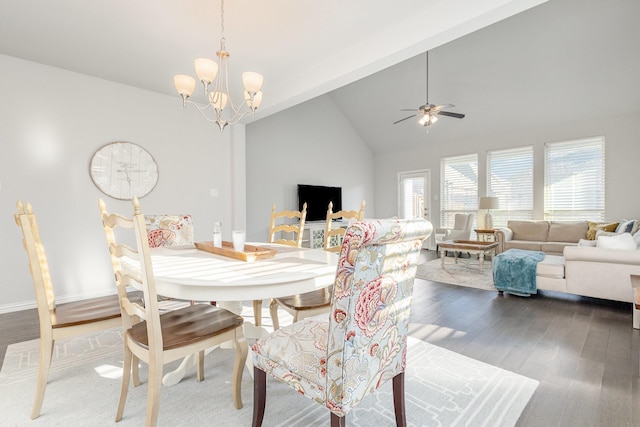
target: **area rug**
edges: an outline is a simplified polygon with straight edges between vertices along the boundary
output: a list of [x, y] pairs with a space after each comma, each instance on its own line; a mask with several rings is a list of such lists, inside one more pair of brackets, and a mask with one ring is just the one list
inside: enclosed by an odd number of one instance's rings
[[[130, 389], [123, 419], [120, 423], [114, 424], [121, 374], [121, 332], [116, 329], [80, 338], [58, 340], [56, 350], [40, 418], [29, 420], [37, 373], [38, 339], [8, 346], [0, 375], [0, 424], [10, 426], [144, 426], [147, 389], [146, 379], [147, 368], [145, 363], [141, 368], [142, 386]], [[409, 426], [514, 426], [537, 386], [537, 381], [472, 359], [410, 337], [405, 384], [407, 417]], [[230, 380], [232, 368], [233, 350], [218, 350], [208, 353], [205, 362], [205, 380], [197, 383], [194, 369], [179, 384], [162, 388], [158, 426], [250, 426], [252, 417], [252, 379], [245, 369], [242, 386], [243, 409], [237, 410], [232, 407]], [[298, 394], [281, 383], [268, 379], [267, 400], [264, 426], [320, 426], [329, 424], [329, 413], [327, 409]], [[387, 383], [348, 414], [347, 423], [353, 426], [395, 426], [391, 382]]]
[[418, 266], [416, 277], [422, 279], [437, 282], [456, 285], [488, 290], [497, 291], [493, 284], [492, 269], [491, 261], [485, 260], [482, 273], [479, 269], [478, 260], [460, 259], [455, 263], [453, 257], [446, 257], [444, 269], [440, 259], [428, 261]]

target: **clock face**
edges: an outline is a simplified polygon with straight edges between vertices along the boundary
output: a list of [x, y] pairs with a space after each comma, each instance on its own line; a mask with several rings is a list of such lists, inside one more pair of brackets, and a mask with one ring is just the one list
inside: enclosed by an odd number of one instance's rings
[[136, 144], [125, 142], [113, 142], [98, 149], [92, 157], [90, 163], [90, 174], [95, 185], [105, 194], [116, 199], [129, 200], [135, 197], [142, 198], [153, 190], [158, 180], [158, 169], [154, 159], [146, 150]]

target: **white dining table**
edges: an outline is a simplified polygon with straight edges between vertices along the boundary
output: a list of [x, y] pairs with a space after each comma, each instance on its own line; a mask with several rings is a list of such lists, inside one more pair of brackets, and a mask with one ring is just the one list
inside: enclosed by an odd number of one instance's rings
[[[248, 244], [278, 251], [273, 258], [253, 261], [245, 261], [200, 250], [194, 247], [173, 247], [153, 248], [151, 254], [156, 290], [159, 295], [182, 300], [211, 301], [238, 314], [242, 313], [242, 301], [250, 301], [289, 296], [327, 287], [334, 283], [338, 258], [338, 254], [318, 249], [298, 248], [282, 245], [248, 242]], [[180, 381], [188, 367], [192, 364], [192, 360], [185, 360], [177, 370], [166, 375], [162, 384], [171, 385]], [[268, 333], [263, 327], [256, 327], [250, 319], [245, 319], [244, 332], [247, 339], [258, 338]], [[139, 271], [139, 261], [123, 257], [123, 269], [128, 270]]]
[[[245, 261], [211, 253], [193, 248], [155, 248], [151, 250], [153, 269], [158, 294], [178, 299], [208, 301], [237, 301], [263, 299], [285, 296], [307, 292], [326, 287], [332, 284], [335, 278], [336, 268], [338, 258], [337, 254], [318, 249], [294, 248], [289, 246], [260, 243], [246, 243], [263, 248], [275, 249], [277, 253], [273, 258], [253, 261]], [[125, 267], [139, 268], [136, 262], [129, 263], [125, 258]]]

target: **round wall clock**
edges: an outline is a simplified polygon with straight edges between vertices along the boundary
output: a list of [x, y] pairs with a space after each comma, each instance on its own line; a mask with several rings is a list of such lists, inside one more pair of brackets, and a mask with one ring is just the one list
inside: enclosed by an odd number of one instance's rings
[[158, 178], [158, 170], [155, 160], [146, 150], [136, 144], [125, 142], [112, 142], [98, 149], [93, 155], [90, 162], [90, 175], [95, 185], [105, 194], [116, 199], [129, 200], [135, 197], [141, 198], [150, 193], [156, 185]]

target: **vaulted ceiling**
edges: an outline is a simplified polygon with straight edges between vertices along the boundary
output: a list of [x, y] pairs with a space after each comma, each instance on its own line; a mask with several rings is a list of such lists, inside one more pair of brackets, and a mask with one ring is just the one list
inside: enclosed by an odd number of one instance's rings
[[[587, 1], [575, 0], [406, 0], [399, 2], [362, 0], [313, 2], [288, 0], [255, 1], [245, 0], [225, 0], [225, 32], [227, 49], [231, 52], [230, 68], [232, 91], [240, 96], [240, 72], [250, 70], [259, 72], [265, 76], [264, 101], [255, 119], [263, 118], [327, 92], [374, 152], [409, 148], [430, 138], [443, 142], [491, 132], [496, 126], [517, 127], [526, 117], [538, 116], [541, 126], [552, 125], [556, 118], [581, 120], [605, 114], [638, 110], [640, 91], [635, 81], [640, 73], [639, 49], [633, 43], [640, 38], [635, 20], [640, 14], [636, 0]], [[172, 81], [173, 74], [193, 74], [193, 59], [200, 57], [214, 58], [220, 39], [220, 0], [159, 0], [152, 2], [121, 0], [94, 2], [82, 0], [24, 0], [0, 2], [0, 53], [176, 97]], [[417, 107], [425, 102], [425, 69], [424, 52], [430, 49], [429, 102], [456, 104], [451, 110], [468, 114], [463, 121], [444, 117], [428, 132], [410, 120], [394, 126], [390, 123], [404, 116], [400, 109]]]

